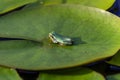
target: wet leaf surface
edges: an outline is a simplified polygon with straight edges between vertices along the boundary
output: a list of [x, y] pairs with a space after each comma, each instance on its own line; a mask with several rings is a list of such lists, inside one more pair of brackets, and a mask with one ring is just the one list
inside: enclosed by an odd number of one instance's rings
[[95, 7], [107, 10], [107, 9], [111, 7], [115, 1], [116, 0], [96, 0], [98, 1], [94, 0], [90, 0], [92, 1], [86, 0], [40, 0], [40, 3], [46, 5], [50, 5], [63, 4], [67, 4], [65, 3], [70, 4], [78, 4], [82, 5]]
[[108, 60], [108, 63], [113, 65], [120, 66], [120, 49], [112, 58], [109, 62]]
[[17, 73], [16, 70], [2, 67], [0, 67], [0, 80], [22, 80]]
[[113, 74], [115, 75], [111, 75], [107, 76], [107, 80], [120, 80], [120, 74]]
[[38, 1], [36, 0], [0, 0], [0, 14], [2, 14], [17, 8], [22, 6], [26, 4], [32, 3]]
[[[105, 58], [113, 55], [116, 53], [120, 46], [120, 26], [119, 28], [120, 23], [120, 19], [117, 17], [103, 10], [99, 9], [95, 9], [90, 7], [71, 5], [56, 5], [52, 6], [38, 6], [31, 8], [11, 13], [0, 18], [0, 35], [1, 37], [12, 38], [18, 38], [30, 40], [34, 40], [32, 41], [18, 40], [18, 42], [16, 41], [1, 41], [0, 44], [0, 64], [3, 65], [22, 69], [37, 70], [54, 69], [70, 67], [81, 65]], [[48, 34], [52, 31], [54, 31], [62, 35], [64, 35], [70, 37], [74, 42], [74, 44], [70, 46], [62, 46], [58, 44], [53, 44], [50, 40], [48, 36]], [[118, 24], [115, 23], [118, 22]]]
[[70, 69], [62, 71], [63, 70], [59, 71], [52, 72], [54, 71], [52, 71], [48, 73], [44, 73], [44, 72], [39, 74], [39, 76], [37, 80], [105, 80], [103, 76], [96, 72], [92, 70], [85, 68], [78, 68], [76, 69]]

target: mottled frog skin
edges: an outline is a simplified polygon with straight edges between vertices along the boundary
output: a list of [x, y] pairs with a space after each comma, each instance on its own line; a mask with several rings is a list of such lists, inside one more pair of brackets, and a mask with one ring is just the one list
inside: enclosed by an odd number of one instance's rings
[[72, 39], [61, 35], [53, 31], [54, 32], [49, 33], [49, 37], [52, 41], [54, 43], [62, 45], [72, 45], [73, 43]]

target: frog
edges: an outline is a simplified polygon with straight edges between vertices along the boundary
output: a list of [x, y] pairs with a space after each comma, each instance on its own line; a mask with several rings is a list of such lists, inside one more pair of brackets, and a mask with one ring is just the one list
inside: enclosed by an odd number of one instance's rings
[[73, 44], [73, 40], [70, 38], [57, 33], [55, 31], [51, 31], [53, 32], [49, 33], [49, 37], [53, 43], [59, 44], [62, 45], [72, 45]]

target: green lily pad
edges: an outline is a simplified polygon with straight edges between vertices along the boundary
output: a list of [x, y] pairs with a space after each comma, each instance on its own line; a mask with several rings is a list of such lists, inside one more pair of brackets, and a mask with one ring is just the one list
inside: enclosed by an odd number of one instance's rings
[[120, 74], [113, 74], [115, 75], [111, 75], [107, 76], [107, 80], [120, 80]]
[[[16, 41], [1, 41], [0, 44], [0, 64], [6, 66], [18, 68], [22, 69], [37, 70], [54, 69], [70, 67], [81, 65], [105, 58], [113, 55], [117, 52], [120, 47], [120, 20], [118, 17], [103, 10], [98, 9], [90, 7], [71, 5], [56, 5], [52, 6], [48, 6], [44, 7], [39, 6], [32, 8], [26, 9], [9, 14], [4, 16], [0, 18], [0, 36], [2, 37], [15, 38], [20, 38], [24, 39], [33, 40], [34, 41], [28, 41], [20, 40], [20, 43]], [[62, 35], [70, 37], [73, 40], [74, 44], [70, 46], [60, 46], [62, 45], [52, 43], [49, 38], [48, 34], [53, 31], [54, 31]], [[32, 42], [35, 41], [37, 42]]]
[[22, 6], [26, 4], [36, 2], [38, 0], [0, 0], [0, 14], [1, 14], [5, 13], [14, 9]]
[[108, 60], [107, 63], [118, 66], [120, 66], [120, 49], [112, 58], [109, 62]]
[[19, 76], [17, 72], [16, 71], [16, 70], [2, 67], [0, 67], [0, 80], [22, 80]]
[[116, 0], [40, 0], [40, 3], [46, 5], [60, 4], [63, 4], [61, 3], [66, 4], [64, 3], [71, 4], [81, 4], [82, 5], [95, 7], [107, 10], [107, 9], [111, 7], [115, 1]]
[[103, 76], [96, 72], [92, 70], [85, 68], [80, 68], [80, 69], [65, 71], [67, 72], [63, 71], [65, 72], [59, 71], [61, 72], [55, 72], [53, 73], [54, 72], [44, 73], [40, 73], [38, 79], [36, 80], [105, 80]]

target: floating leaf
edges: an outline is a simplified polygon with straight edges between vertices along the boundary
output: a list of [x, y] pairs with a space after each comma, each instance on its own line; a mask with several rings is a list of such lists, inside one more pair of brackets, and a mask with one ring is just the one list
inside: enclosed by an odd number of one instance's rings
[[80, 68], [80, 69], [65, 71], [67, 72], [63, 71], [65, 72], [59, 71], [61, 72], [57, 72], [51, 73], [53, 72], [45, 73], [40, 73], [38, 79], [36, 80], [105, 80], [103, 76], [96, 72], [92, 70], [85, 68]]
[[10, 11], [14, 9], [22, 6], [26, 4], [36, 2], [38, 0], [0, 0], [0, 14], [2, 14], [6, 12]]
[[86, 0], [40, 0], [40, 3], [46, 5], [60, 4], [63, 4], [61, 3], [66, 4], [64, 3], [71, 4], [81, 4], [82, 5], [95, 7], [107, 10], [107, 9], [111, 7], [115, 1], [116, 0], [90, 0], [92, 1]]
[[4, 68], [5, 67], [0, 67], [0, 80], [22, 80], [14, 69]]
[[120, 66], [120, 49], [112, 58], [109, 62], [108, 60], [108, 63], [113, 65]]
[[113, 74], [115, 75], [111, 75], [107, 76], [107, 80], [120, 80], [120, 74]]
[[[38, 41], [38, 43], [36, 42], [28, 41], [28, 42], [23, 40], [16, 42], [18, 41], [1, 41], [0, 44], [0, 64], [3, 65], [22, 69], [37, 70], [54, 69], [70, 67], [81, 65], [105, 58], [113, 55], [117, 52], [120, 47], [120, 19], [117, 17], [103, 10], [98, 9], [89, 7], [72, 5], [56, 5], [52, 6], [39, 6], [15, 12], [4, 16], [0, 18], [0, 37], [17, 38], [27, 39], [29, 40]], [[50, 32], [51, 32], [54, 31], [64, 36], [66, 36], [70, 37], [73, 41], [73, 45], [69, 46], [62, 46], [58, 44], [55, 44], [51, 42], [48, 36]]]

